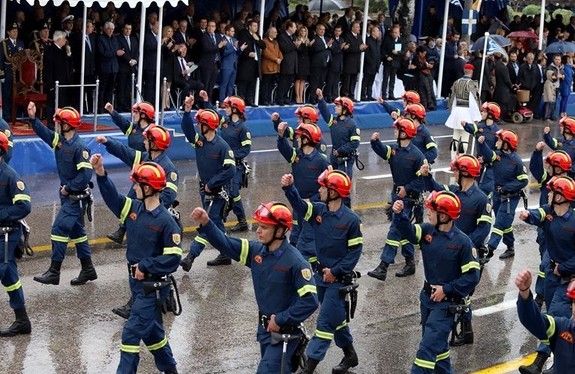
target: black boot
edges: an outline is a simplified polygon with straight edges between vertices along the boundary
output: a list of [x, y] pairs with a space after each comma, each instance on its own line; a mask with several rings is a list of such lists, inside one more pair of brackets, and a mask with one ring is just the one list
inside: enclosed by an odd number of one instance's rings
[[121, 225], [118, 229], [118, 230], [111, 234], [107, 234], [107, 238], [118, 244], [122, 245], [123, 243], [124, 238], [126, 230], [126, 226]]
[[297, 374], [313, 374], [316, 368], [319, 363], [319, 361], [309, 358], [307, 358], [305, 365], [305, 367]]
[[216, 258], [207, 262], [207, 265], [210, 266], [231, 265], [231, 258], [225, 255], [220, 253]]
[[238, 223], [230, 229], [233, 232], [239, 232], [248, 231], [248, 223], [247, 223], [245, 215], [240, 215], [236, 218], [238, 218]]
[[499, 259], [503, 260], [509, 258], [513, 258], [515, 253], [514, 252], [514, 248], [513, 246], [509, 246], [507, 250], [504, 253], [499, 256]]
[[455, 337], [452, 342], [450, 342], [451, 347], [452, 346], [461, 346], [467, 344], [473, 344], [474, 340], [474, 334], [472, 329], [472, 325], [471, 321], [464, 320], [466, 321], [463, 321], [465, 331], [462, 337]]
[[181, 260], [180, 265], [184, 271], [189, 272], [195, 259], [195, 257], [190, 251], [187, 256], [183, 259]]
[[348, 346], [344, 348], [343, 347], [344, 357], [339, 364], [332, 369], [332, 374], [343, 374], [347, 373], [349, 369], [358, 365], [358, 357], [353, 345]]
[[535, 359], [532, 364], [528, 366], [524, 365], [520, 366], [518, 370], [522, 374], [540, 374], [542, 371], [544, 365], [549, 356], [546, 354], [541, 352], [537, 352], [537, 355]]
[[377, 268], [372, 271], [367, 272], [368, 276], [384, 281], [386, 280], [388, 268], [389, 264], [385, 263], [386, 262], [381, 261]]
[[553, 374], [555, 373], [554, 366], [553, 366], [550, 368], [542, 371], [542, 374]]
[[487, 264], [493, 256], [494, 254], [495, 248], [487, 244], [486, 251], [483, 258], [480, 259], [480, 263], [483, 265]]
[[21, 334], [31, 334], [31, 324], [26, 311], [26, 309], [23, 305], [23, 307], [14, 310], [16, 318], [12, 325], [6, 329], [0, 331], [0, 337], [12, 337]]
[[112, 309], [112, 312], [121, 317], [125, 319], [128, 319], [130, 315], [133, 303], [133, 298], [130, 298], [128, 302], [125, 305], [116, 307]]
[[174, 368], [173, 368], [169, 370], [164, 371], [164, 374], [178, 374], [178, 372], [175, 366]]
[[409, 276], [415, 274], [415, 263], [414, 256], [406, 256], [405, 258], [406, 262], [404, 266], [400, 271], [395, 274], [398, 277], [404, 277]]
[[46, 284], [58, 285], [60, 280], [60, 271], [62, 263], [57, 261], [52, 260], [50, 267], [47, 271], [40, 276], [37, 276], [33, 278], [36, 281], [41, 283]]
[[80, 272], [78, 277], [71, 280], [70, 283], [72, 285], [85, 285], [88, 281], [92, 281], [97, 279], [97, 274], [92, 262], [91, 258], [87, 258], [85, 259], [80, 259], [82, 268]]

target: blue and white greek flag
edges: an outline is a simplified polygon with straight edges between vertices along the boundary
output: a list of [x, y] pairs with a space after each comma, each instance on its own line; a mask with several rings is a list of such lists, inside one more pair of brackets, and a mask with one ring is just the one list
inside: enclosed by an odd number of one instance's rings
[[488, 44], [486, 54], [488, 55], [492, 55], [497, 52], [498, 52], [504, 55], [507, 55], [506, 51], [498, 44], [495, 41], [488, 37]]
[[460, 0], [450, 0], [450, 2], [452, 5], [459, 6], [462, 10], [463, 8], [463, 7]]

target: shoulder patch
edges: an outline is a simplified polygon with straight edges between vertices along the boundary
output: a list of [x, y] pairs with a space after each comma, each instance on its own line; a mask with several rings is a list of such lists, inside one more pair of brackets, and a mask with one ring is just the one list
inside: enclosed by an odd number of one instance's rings
[[262, 264], [263, 260], [262, 256], [258, 255], [256, 255], [253, 260], [254, 260], [254, 262], [260, 265]]
[[355, 131], [357, 135], [360, 135], [360, 128], [356, 128], [356, 131]]
[[137, 218], [137, 214], [135, 212], [131, 212], [129, 216], [131, 220], [135, 221]]
[[86, 150], [85, 149], [82, 153], [82, 157], [85, 159], [89, 159], [89, 152]]
[[477, 250], [474, 246], [472, 249], [472, 254], [474, 258], [477, 258], [478, 256]]
[[228, 153], [229, 157], [234, 158], [234, 154], [232, 150], [229, 150]]
[[24, 191], [25, 187], [25, 185], [23, 181], [17, 181], [16, 184], [17, 188], [22, 191]]
[[7, 130], [4, 130], [4, 132], [7, 138], [8, 136], [8, 139], [11, 135], [11, 131], [9, 129], [5, 129]]
[[172, 181], [176, 181], [178, 177], [177, 173], [175, 172], [171, 172], [170, 174], [170, 178]]
[[310, 281], [312, 276], [312, 273], [310, 269], [308, 268], [306, 268], [301, 270], [302, 277], [307, 281]]
[[172, 239], [175, 244], [178, 245], [181, 243], [181, 235], [179, 233], [176, 233], [172, 234]]
[[326, 144], [321, 144], [320, 146], [320, 150], [322, 153], [326, 153], [327, 149], [327, 148]]
[[571, 332], [565, 331], [560, 334], [561, 339], [562, 339], [570, 344], [573, 344], [574, 342], [573, 334]]
[[491, 213], [492, 209], [492, 205], [488, 203], [487, 205], [486, 203], [486, 211], [487, 213]]
[[250, 132], [246, 132], [246, 137], [247, 139], [251, 139], [251, 133]]

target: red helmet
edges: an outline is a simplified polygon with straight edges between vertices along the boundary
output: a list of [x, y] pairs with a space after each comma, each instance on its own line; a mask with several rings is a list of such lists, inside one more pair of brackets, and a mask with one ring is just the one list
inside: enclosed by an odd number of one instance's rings
[[417, 103], [413, 104], [409, 104], [405, 109], [405, 114], [417, 119], [420, 121], [424, 120], [426, 115], [426, 111], [425, 107], [421, 104], [420, 103]]
[[518, 143], [519, 141], [518, 136], [514, 131], [508, 130], [501, 130], [503, 129], [496, 131], [496, 137], [497, 137], [503, 141], [503, 142], [508, 144], [511, 149], [513, 151], [517, 149]]
[[345, 172], [338, 170], [332, 170], [328, 168], [323, 172], [318, 177], [317, 181], [319, 185], [337, 191], [339, 195], [343, 198], [348, 197], [351, 191], [352, 186], [351, 181], [349, 177]]
[[237, 110], [238, 114], [243, 114], [245, 111], [246, 106], [245, 103], [244, 99], [238, 96], [229, 96], [227, 97], [226, 97], [223, 103], [224, 108], [225, 107], [229, 107]]
[[569, 201], [575, 201], [575, 181], [569, 177], [563, 176], [555, 177], [551, 178], [547, 184], [547, 188], [551, 191], [558, 193], [562, 195]]
[[5, 133], [2, 131], [0, 131], [0, 156], [1, 156], [8, 152], [9, 148], [9, 140]]
[[575, 134], [575, 120], [573, 117], [569, 117], [565, 116], [559, 121], [559, 126], [563, 127], [563, 131], [570, 134]]
[[346, 97], [337, 97], [334, 101], [335, 106], [336, 105], [340, 105], [346, 110], [348, 114], [352, 114], [354, 109], [354, 104], [352, 100], [350, 98]]
[[135, 183], [149, 185], [153, 190], [158, 191], [163, 190], [166, 186], [166, 174], [163, 168], [158, 164], [154, 162], [148, 161], [137, 166], [133, 171], [130, 177], [131, 181]]
[[215, 130], [219, 125], [220, 119], [218, 113], [211, 109], [199, 109], [195, 117], [198, 124], [202, 124], [207, 125], [210, 129]]
[[575, 278], [571, 278], [571, 279], [568, 285], [566, 295], [567, 293], [567, 297], [574, 301], [575, 301]]
[[291, 230], [293, 223], [293, 217], [291, 212], [285, 204], [278, 202], [273, 201], [266, 204], [261, 204], [255, 212], [253, 217], [256, 222], [276, 226], [281, 226]]
[[451, 170], [457, 170], [465, 176], [469, 176], [475, 178], [479, 177], [481, 170], [481, 165], [478, 160], [475, 156], [471, 155], [463, 154], [465, 155], [460, 155], [455, 158], [451, 163]]
[[166, 150], [169, 146], [171, 141], [171, 137], [168, 130], [161, 126], [155, 125], [151, 125], [143, 132], [143, 136], [151, 143], [155, 144], [158, 150], [162, 151]]
[[404, 132], [406, 135], [408, 139], [410, 139], [414, 138], [417, 132], [417, 128], [413, 121], [410, 119], [400, 117], [394, 122], [393, 126], [397, 128], [399, 132]]
[[572, 162], [571, 158], [568, 153], [562, 150], [554, 151], [549, 153], [545, 159], [545, 162], [554, 167], [559, 167], [562, 171], [567, 172], [571, 171], [572, 166]]
[[433, 191], [428, 197], [425, 202], [425, 204], [428, 208], [437, 212], [442, 213], [447, 215], [454, 220], [459, 218], [461, 210], [461, 203], [459, 198], [453, 192], [449, 191]]
[[307, 119], [314, 123], [317, 123], [319, 119], [319, 114], [317, 109], [313, 106], [308, 104], [309, 105], [303, 105], [297, 108], [295, 112], [296, 117], [298, 117], [302, 119]]
[[486, 111], [487, 112], [488, 118], [492, 119], [493, 121], [497, 121], [499, 120], [501, 115], [501, 111], [500, 107], [497, 103], [493, 102], [486, 102], [481, 106], [482, 111]]
[[407, 91], [402, 95], [402, 99], [407, 103], [409, 104], [413, 104], [420, 103], [420, 96], [416, 91], [410, 90], [408, 91]]
[[62, 123], [66, 123], [73, 128], [78, 128], [81, 123], [81, 119], [80, 115], [77, 110], [71, 107], [65, 107], [60, 109], [57, 109], [54, 115], [54, 121]]
[[295, 134], [307, 138], [309, 142], [315, 145], [320, 143], [321, 141], [322, 134], [320, 129], [317, 125], [301, 123], [295, 130]]
[[155, 115], [155, 110], [153, 105], [148, 102], [141, 102], [135, 104], [132, 109], [133, 111], [137, 111], [141, 114], [139, 115], [142, 116], [149, 121], [149, 122], [154, 121]]

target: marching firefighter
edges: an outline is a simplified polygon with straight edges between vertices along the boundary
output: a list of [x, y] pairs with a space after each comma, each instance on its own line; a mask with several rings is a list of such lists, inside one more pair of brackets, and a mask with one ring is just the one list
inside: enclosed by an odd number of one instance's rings
[[412, 242], [419, 244], [422, 254], [425, 277], [424, 286], [420, 294], [421, 323], [423, 330], [423, 335], [411, 370], [412, 374], [441, 372], [452, 373], [448, 338], [454, 322], [454, 315], [466, 296], [470, 294], [478, 283], [480, 265], [476, 258], [477, 254], [472, 242], [454, 223], [459, 217], [462, 209], [460, 199], [451, 191], [433, 191], [426, 200], [428, 223], [413, 225], [404, 210], [404, 201], [396, 200], [393, 206], [393, 219], [402, 234]]
[[417, 132], [411, 142], [422, 152], [429, 164], [433, 164], [438, 156], [438, 152], [437, 145], [431, 133], [425, 124], [426, 122], [426, 108], [421, 104], [418, 103], [414, 104], [410, 104], [405, 108], [404, 117], [412, 120], [416, 126]]
[[[420, 96], [417, 92], [412, 90], [408, 90], [402, 95], [403, 107], [406, 108], [410, 104], [419, 104], [421, 101]], [[378, 97], [377, 101], [380, 103], [392, 118], [394, 121], [402, 115], [402, 111], [393, 107], [386, 101], [382, 97]]]
[[[417, 129], [412, 120], [405, 118], [399, 118], [394, 124], [394, 134], [398, 142], [393, 145], [384, 145], [380, 140], [378, 131], [372, 134], [371, 145], [375, 153], [390, 163], [393, 182], [393, 188], [391, 194], [392, 202], [405, 199], [407, 203], [403, 205], [407, 215], [410, 216], [424, 189], [424, 182], [419, 174], [421, 166], [426, 162], [424, 155], [411, 142], [417, 133]], [[394, 263], [398, 248], [401, 244], [402, 253], [406, 262], [402, 270], [395, 274], [399, 277], [404, 277], [415, 274], [414, 248], [412, 243], [401, 235], [396, 224], [392, 221], [380, 258], [380, 264], [373, 270], [366, 273], [372, 277], [385, 282], [389, 265]]]
[[[144, 343], [153, 355], [157, 367], [162, 373], [177, 374], [176, 363], [163, 327], [161, 306], [168, 297], [170, 289], [169, 275], [177, 270], [182, 252], [181, 245], [181, 230], [161, 201], [160, 193], [166, 186], [166, 173], [159, 164], [149, 161], [144, 162], [133, 169], [130, 178], [134, 183], [135, 199], [120, 195], [112, 181], [108, 177], [104, 168], [102, 155], [96, 154], [90, 160], [97, 174], [97, 182], [106, 205], [127, 227], [127, 247], [126, 256], [128, 268], [130, 289], [134, 302], [131, 313], [123, 328], [120, 348], [121, 354], [117, 373], [136, 373], [139, 361], [140, 340]], [[152, 287], [150, 293], [145, 287]]]
[[223, 120], [219, 130], [219, 135], [227, 142], [234, 154], [236, 169], [234, 176], [231, 182], [230, 195], [233, 212], [237, 216], [238, 223], [230, 229], [233, 232], [238, 232], [247, 231], [248, 227], [245, 210], [241, 198], [240, 191], [249, 171], [245, 158], [250, 154], [252, 141], [250, 132], [246, 125], [245, 107], [245, 102], [241, 97], [235, 96], [230, 96], [225, 99], [223, 103], [226, 114], [225, 120]]
[[290, 174], [282, 175], [281, 184], [287, 198], [294, 210], [310, 224], [314, 231], [318, 263], [314, 275], [318, 290], [318, 297], [321, 305], [315, 332], [307, 348], [307, 360], [302, 374], [312, 374], [319, 363], [324, 359], [332, 340], [343, 350], [344, 356], [338, 365], [332, 368], [332, 374], [343, 374], [359, 363], [348, 324], [354, 314], [357, 297], [357, 285], [355, 281], [357, 274], [354, 269], [360, 258], [363, 247], [363, 238], [360, 228], [361, 222], [358, 216], [347, 206], [343, 203], [343, 199], [349, 195], [353, 183], [344, 171], [334, 170], [330, 167], [319, 176], [317, 182], [321, 186], [319, 190], [321, 202], [308, 202], [302, 199], [294, 184], [294, 177]]
[[[547, 145], [553, 150], [562, 150], [569, 154], [572, 160], [575, 158], [575, 118], [565, 116], [560, 119], [559, 123], [560, 127], [561, 137], [557, 138], [553, 138], [550, 133], [551, 129], [548, 126], [544, 128], [544, 140]], [[571, 176], [575, 175], [575, 165], [572, 165]]]
[[[310, 266], [297, 250], [289, 244], [286, 238], [287, 231], [292, 227], [292, 214], [286, 205], [276, 202], [269, 202], [258, 207], [253, 217], [258, 224], [257, 241], [228, 237], [214, 223], [204, 209], [197, 207], [192, 213], [192, 219], [200, 224], [198, 231], [204, 235], [216, 249], [251, 269], [256, 301], [259, 309], [258, 316], [257, 339], [260, 344], [261, 359], [257, 370], [257, 374], [274, 374], [296, 372], [299, 356], [294, 361], [294, 352], [303, 348], [298, 346], [304, 337], [301, 330], [302, 324], [317, 309], [318, 303], [317, 289]], [[285, 355], [285, 366], [281, 368], [282, 358], [282, 345], [273, 342], [273, 333], [288, 335], [296, 338], [289, 341]]]
[[22, 225], [19, 221], [24, 219], [31, 211], [31, 202], [29, 190], [17, 172], [4, 161], [4, 157], [10, 148], [8, 137], [0, 130], [0, 232], [4, 237], [4, 248], [0, 257], [0, 279], [8, 294], [10, 307], [15, 311], [15, 321], [8, 328], [0, 330], [0, 337], [11, 337], [20, 334], [31, 334], [31, 324], [27, 314], [22, 284], [19, 278], [17, 265], [15, 260], [17, 248], [22, 234]]
[[57, 110], [53, 120], [57, 124], [56, 132], [45, 127], [36, 116], [36, 107], [34, 102], [30, 102], [27, 108], [32, 127], [36, 134], [54, 150], [60, 182], [60, 188], [59, 192], [61, 207], [53, 223], [51, 233], [52, 249], [51, 264], [48, 270], [40, 276], [33, 277], [35, 281], [45, 284], [59, 285], [60, 279], [60, 271], [69, 239], [75, 244], [77, 256], [80, 260], [82, 268], [78, 277], [71, 280], [71, 285], [82, 285], [97, 278], [97, 274], [92, 262], [91, 253], [84, 225], [84, 213], [88, 213], [88, 218], [91, 219], [91, 209], [92, 197], [89, 184], [93, 173], [92, 166], [89, 161], [90, 153], [88, 148], [76, 132], [81, 123], [80, 115], [75, 108], [65, 107]]
[[[319, 127], [317, 123], [319, 119], [319, 112], [317, 108], [309, 104], [299, 106], [295, 111], [294, 114], [298, 122], [298, 126], [301, 124], [310, 124]], [[297, 148], [297, 142], [295, 138], [295, 129], [291, 127], [287, 127], [284, 136], [293, 142], [293, 146]], [[275, 131], [277, 132], [279, 124], [283, 122], [278, 112], [274, 112], [271, 116]], [[322, 137], [316, 147], [322, 154], [326, 155], [327, 145]], [[293, 238], [294, 232], [292, 229], [291, 235]], [[297, 224], [294, 220], [294, 225], [298, 225]]]
[[[226, 188], [230, 183], [236, 171], [234, 154], [228, 144], [215, 132], [220, 122], [219, 115], [212, 109], [200, 110], [195, 114], [199, 133], [195, 130], [190, 111], [194, 102], [193, 96], [187, 96], [184, 103], [184, 112], [181, 125], [187, 139], [195, 149], [196, 155], [196, 161], [199, 177], [200, 197], [204, 207], [208, 212], [210, 218], [219, 229], [224, 232], [223, 216], [228, 199]], [[208, 242], [205, 234], [199, 233], [192, 241], [188, 255], [181, 262], [181, 266], [184, 271], [189, 272], [195, 259], [199, 256]], [[231, 258], [221, 253], [213, 260], [207, 262], [208, 266], [231, 265]]]

